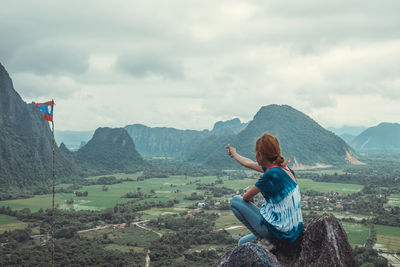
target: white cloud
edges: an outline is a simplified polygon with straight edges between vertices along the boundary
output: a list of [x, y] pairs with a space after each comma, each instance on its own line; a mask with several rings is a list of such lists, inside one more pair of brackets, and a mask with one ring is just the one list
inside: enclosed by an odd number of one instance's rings
[[[168, 1], [78, 1], [34, 2], [22, 1], [7, 2], [0, 11], [2, 22], [0, 26], [0, 61], [10, 73], [16, 88], [24, 99], [38, 101], [53, 97], [56, 101], [57, 128], [64, 130], [86, 130], [104, 126], [121, 127], [128, 124], [141, 123], [151, 126], [165, 126], [196, 129], [211, 128], [216, 121], [238, 117], [243, 121], [249, 121], [262, 105], [274, 104], [288, 104], [306, 113], [325, 126], [358, 125], [372, 125], [382, 121], [399, 121], [394, 114], [400, 113], [400, 34], [399, 1], [344, 1], [324, 2], [313, 0], [289, 3], [274, 1], [239, 1], [234, 0], [190, 2], [182, 0]], [[374, 110], [372, 116], [365, 115]]]
[[44, 100], [54, 98], [64, 99], [73, 98], [80, 89], [80, 84], [73, 80], [68, 76], [58, 76], [50, 75], [40, 76], [35, 74], [29, 73], [19, 73], [13, 76], [11, 73], [11, 76], [14, 81], [14, 88], [23, 96], [25, 101], [31, 101], [38, 102], [38, 99]]

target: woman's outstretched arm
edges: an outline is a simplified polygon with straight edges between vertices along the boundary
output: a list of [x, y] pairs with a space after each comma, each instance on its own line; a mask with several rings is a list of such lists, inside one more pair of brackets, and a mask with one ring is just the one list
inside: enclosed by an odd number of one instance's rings
[[240, 155], [236, 152], [236, 148], [232, 147], [228, 144], [226, 147], [228, 150], [228, 154], [233, 158], [240, 164], [245, 167], [258, 171], [263, 173], [264, 172], [261, 166], [256, 162], [252, 161], [252, 160], [247, 158]]

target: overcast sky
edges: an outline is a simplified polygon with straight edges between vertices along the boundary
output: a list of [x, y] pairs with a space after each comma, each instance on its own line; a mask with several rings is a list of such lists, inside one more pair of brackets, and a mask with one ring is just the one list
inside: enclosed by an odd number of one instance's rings
[[323, 1], [319, 0], [309, 1], [207, 1], [170, 0], [144, 1], [45, 1], [2, 1], [0, 12], [0, 61], [8, 71], [16, 89], [26, 102], [55, 99], [55, 127], [60, 130], [91, 130], [101, 126], [122, 127], [128, 124], [141, 123], [151, 126], [165, 126], [183, 129], [210, 129], [216, 121], [237, 117], [244, 121], [250, 120], [261, 107], [270, 104], [288, 104], [310, 116], [324, 127], [359, 126], [372, 126], [382, 122], [400, 122], [400, 1]]

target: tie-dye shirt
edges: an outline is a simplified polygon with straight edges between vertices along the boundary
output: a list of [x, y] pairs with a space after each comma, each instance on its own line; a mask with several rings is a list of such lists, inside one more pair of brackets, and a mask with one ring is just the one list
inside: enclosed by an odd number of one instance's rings
[[255, 185], [261, 192], [264, 197], [260, 212], [264, 219], [261, 223], [265, 223], [272, 234], [279, 239], [285, 239], [294, 242], [299, 237], [303, 230], [303, 222], [300, 204], [301, 199], [300, 194], [299, 187], [295, 181], [290, 177], [286, 171], [279, 167], [275, 167], [268, 170], [262, 175]]

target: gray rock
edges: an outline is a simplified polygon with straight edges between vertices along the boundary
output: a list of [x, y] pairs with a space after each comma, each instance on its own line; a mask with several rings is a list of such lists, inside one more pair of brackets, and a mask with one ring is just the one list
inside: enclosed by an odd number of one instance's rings
[[[49, 123], [43, 119], [42, 113], [32, 104], [26, 104], [20, 96], [14, 89], [11, 78], [5, 69], [0, 63], [0, 179], [1, 189], [16, 188], [20, 189], [28, 186], [47, 183], [51, 177], [52, 151], [52, 138]], [[77, 166], [70, 160], [62, 155], [57, 147], [55, 147], [56, 159], [56, 173], [57, 177], [62, 177], [76, 175], [78, 172]]]
[[278, 267], [282, 266], [278, 261], [275, 256], [267, 251], [261, 246], [254, 242], [249, 242], [237, 247], [232, 250], [227, 252], [220, 260], [217, 266], [224, 267], [242, 267], [255, 266], [253, 267], [262, 266], [267, 266]]
[[272, 253], [264, 250], [261, 246], [256, 243], [247, 243], [233, 249], [225, 254], [219, 261], [216, 266], [233, 266], [285, 266], [289, 267], [311, 266], [316, 267], [322, 266], [329, 267], [334, 266], [349, 267], [358, 266], [351, 247], [348, 241], [347, 236], [344, 230], [337, 219], [331, 214], [325, 214], [309, 222], [304, 231], [302, 236], [294, 243], [278, 242], [276, 250]]

